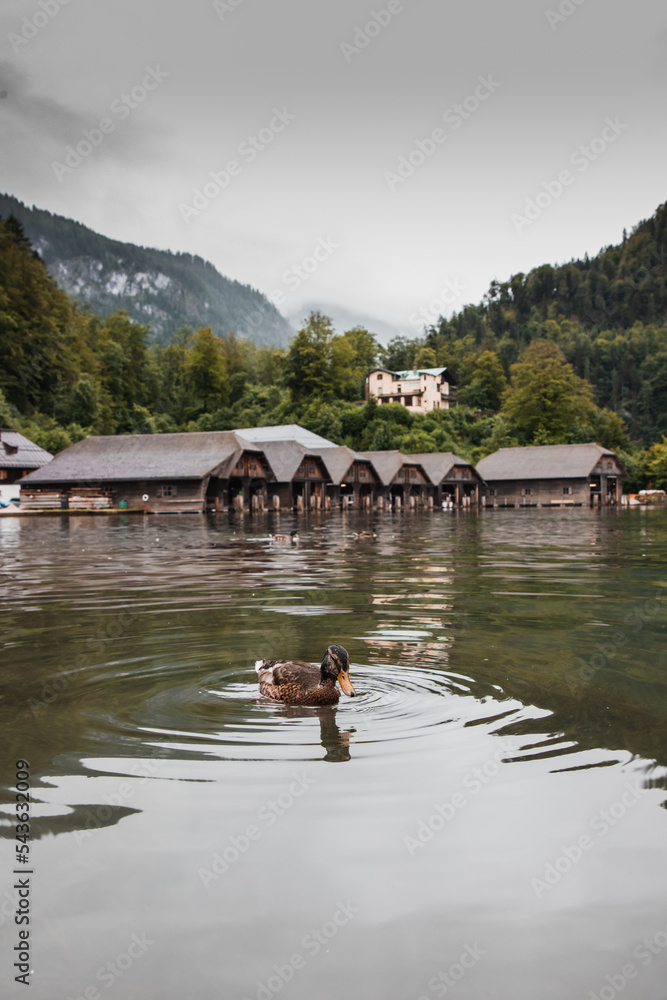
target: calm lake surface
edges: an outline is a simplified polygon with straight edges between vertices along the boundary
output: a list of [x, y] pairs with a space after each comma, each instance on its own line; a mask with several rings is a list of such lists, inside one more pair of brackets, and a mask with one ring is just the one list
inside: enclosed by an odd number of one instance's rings
[[[0, 921], [2, 996], [49, 1000], [108, 997], [120, 1000], [340, 1000], [469, 1000], [591, 1000], [663, 1000], [667, 995], [667, 511], [559, 509], [497, 512], [257, 517], [65, 517], [0, 519], [2, 799], [10, 804], [3, 824]], [[320, 660], [330, 641], [347, 647], [357, 696], [325, 709], [283, 706], [260, 697], [253, 663], [264, 656]], [[17, 760], [27, 760], [31, 774], [30, 993], [16, 981], [14, 794]], [[298, 526], [298, 545], [269, 543], [268, 532]], [[376, 527], [377, 540], [354, 540], [353, 530]]]

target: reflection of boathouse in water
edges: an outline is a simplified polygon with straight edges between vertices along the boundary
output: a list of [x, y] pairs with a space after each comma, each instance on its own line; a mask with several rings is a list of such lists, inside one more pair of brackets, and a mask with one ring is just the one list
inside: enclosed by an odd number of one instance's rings
[[366, 510], [430, 508], [442, 505], [468, 507], [482, 503], [487, 506], [590, 505], [620, 502], [622, 469], [615, 454], [595, 444], [549, 446], [502, 449], [482, 460], [477, 467], [450, 452], [406, 455], [396, 451], [356, 452], [295, 425], [226, 431], [89, 437], [75, 444], [21, 480], [21, 509], [122, 509], [152, 512], [297, 510], [326, 510], [340, 507]]

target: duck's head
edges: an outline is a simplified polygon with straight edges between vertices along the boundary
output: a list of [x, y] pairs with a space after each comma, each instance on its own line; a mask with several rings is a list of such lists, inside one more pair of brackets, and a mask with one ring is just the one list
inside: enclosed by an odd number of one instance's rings
[[321, 671], [322, 681], [326, 678], [331, 678], [339, 683], [344, 693], [350, 696], [355, 696], [356, 692], [349, 678], [349, 659], [348, 654], [345, 648], [337, 644], [331, 644], [326, 651], [321, 666]]

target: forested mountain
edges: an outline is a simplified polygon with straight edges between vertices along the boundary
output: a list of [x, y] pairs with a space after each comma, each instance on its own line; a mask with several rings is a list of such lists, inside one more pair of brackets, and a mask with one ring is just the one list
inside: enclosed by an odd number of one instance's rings
[[558, 345], [578, 376], [592, 384], [596, 403], [622, 415], [632, 435], [648, 445], [667, 432], [667, 202], [650, 219], [640, 224], [617, 245], [608, 247], [595, 256], [557, 266], [545, 264], [526, 274], [519, 273], [502, 282], [493, 281], [482, 304], [468, 306], [450, 319], [443, 320], [426, 331], [426, 342], [435, 352], [439, 363], [447, 364], [467, 390], [461, 399], [475, 406], [493, 406], [475, 369], [482, 352], [491, 351], [498, 357], [506, 376], [527, 345], [544, 338]]
[[256, 343], [285, 347], [293, 331], [272, 303], [257, 290], [222, 276], [213, 265], [197, 256], [145, 248], [109, 239], [74, 221], [37, 208], [29, 208], [12, 196], [0, 194], [0, 217], [7, 218], [12, 214], [22, 225], [25, 233], [39, 252], [59, 287], [73, 297], [82, 308], [88, 307], [103, 318], [120, 309], [126, 310], [131, 320], [149, 326], [149, 338], [164, 341], [181, 326], [210, 326], [218, 337], [234, 331]]

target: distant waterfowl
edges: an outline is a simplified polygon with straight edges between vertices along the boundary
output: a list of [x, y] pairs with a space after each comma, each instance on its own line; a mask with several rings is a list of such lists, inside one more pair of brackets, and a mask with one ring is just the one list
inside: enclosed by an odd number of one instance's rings
[[345, 648], [337, 644], [330, 644], [326, 651], [320, 667], [308, 662], [288, 660], [258, 660], [255, 665], [259, 679], [260, 692], [267, 697], [291, 704], [308, 705], [321, 705], [336, 704], [339, 700], [338, 682], [344, 693], [353, 697], [356, 692], [349, 678], [349, 657]]
[[354, 538], [360, 540], [373, 539], [377, 538], [377, 534], [374, 530], [372, 531], [365, 530], [360, 532], [354, 532]]
[[292, 530], [289, 535], [287, 534], [274, 534], [270, 535], [270, 540], [276, 542], [297, 542], [299, 539], [298, 531]]

